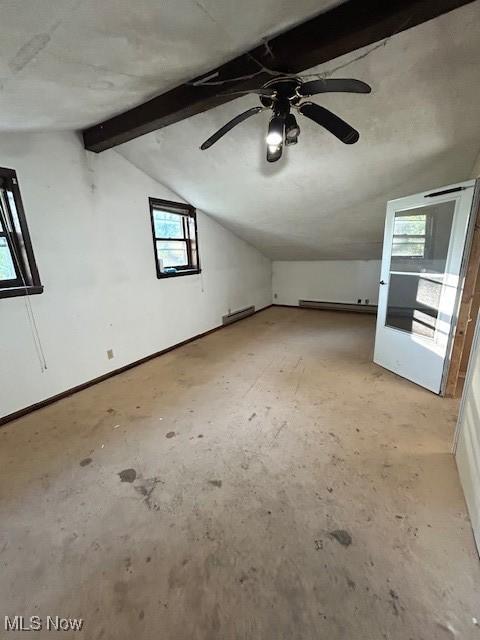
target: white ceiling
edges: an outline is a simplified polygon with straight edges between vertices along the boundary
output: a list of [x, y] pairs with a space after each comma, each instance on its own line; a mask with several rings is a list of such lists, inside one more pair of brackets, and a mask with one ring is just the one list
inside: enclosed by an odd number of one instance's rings
[[[268, 115], [263, 113], [244, 123], [206, 152], [197, 149], [202, 141], [234, 115], [258, 103], [256, 96], [247, 96], [123, 145], [118, 149], [126, 158], [275, 259], [380, 258], [386, 200], [468, 178], [480, 148], [480, 48], [478, 44], [480, 0], [471, 4], [392, 38], [388, 43], [333, 76], [356, 77], [372, 84], [372, 95], [329, 95], [317, 100], [351, 122], [362, 134], [358, 145], [345, 146], [313, 123], [303, 118], [300, 142], [278, 163], [269, 166], [264, 159], [264, 138]], [[0, 130], [75, 129], [90, 125], [139, 103], [201, 73], [258, 44], [261, 40], [340, 2], [335, 0], [148, 0], [3, 0], [1, 6], [0, 37]], [[359, 52], [315, 69], [330, 70], [356, 57]]]
[[[361, 132], [360, 143], [347, 147], [318, 126], [302, 117], [300, 143], [286, 150], [286, 156], [273, 166], [266, 163], [264, 138], [268, 119], [268, 113], [260, 114], [239, 126], [206, 152], [197, 149], [202, 141], [233, 116], [257, 103], [256, 96], [248, 96], [122, 145], [118, 150], [133, 163], [168, 186], [196, 207], [205, 211], [274, 259], [291, 260], [380, 258], [386, 200], [468, 179], [480, 148], [480, 49], [479, 45], [480, 5], [478, 1], [392, 38], [387, 44], [336, 73], [335, 77], [355, 77], [369, 82], [373, 88], [371, 96], [340, 94], [317, 97], [316, 101], [338, 113]], [[337, 67], [363, 52], [358, 52], [315, 69], [321, 71]]]
[[0, 19], [0, 130], [31, 130], [83, 128], [140, 103], [200, 74], [257, 45], [262, 39], [335, 5], [339, 0], [179, 0], [2, 0]]

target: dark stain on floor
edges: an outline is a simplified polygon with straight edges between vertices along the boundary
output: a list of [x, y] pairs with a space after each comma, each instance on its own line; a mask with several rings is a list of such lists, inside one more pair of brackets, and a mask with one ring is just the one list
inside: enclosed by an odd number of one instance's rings
[[397, 604], [399, 597], [397, 593], [392, 589], [390, 589], [389, 594], [390, 595], [392, 608], [395, 616], [399, 616], [399, 610]]
[[92, 462], [92, 458], [89, 457], [82, 459], [79, 464], [81, 465], [80, 466], [84, 467], [88, 465]]
[[170, 439], [171, 438], [172, 438], [176, 435], [174, 431], [171, 431], [166, 434], [166, 438]]
[[209, 480], [209, 483], [216, 487], [221, 488], [222, 486], [222, 481], [220, 480]]
[[120, 478], [121, 482], [126, 482], [131, 483], [135, 480], [137, 475], [136, 470], [132, 468], [128, 468], [128, 469], [123, 470], [120, 472], [118, 474]]
[[329, 536], [334, 539], [338, 541], [342, 546], [349, 547], [352, 543], [352, 538], [349, 532], [345, 530], [335, 530], [330, 532], [329, 531]]
[[144, 502], [148, 509], [157, 511], [161, 508], [159, 505], [152, 501], [152, 494], [156, 486], [161, 483], [163, 484], [163, 482], [160, 478], [156, 477], [146, 478], [142, 480], [141, 479], [141, 483], [134, 487], [136, 492], [143, 496]]

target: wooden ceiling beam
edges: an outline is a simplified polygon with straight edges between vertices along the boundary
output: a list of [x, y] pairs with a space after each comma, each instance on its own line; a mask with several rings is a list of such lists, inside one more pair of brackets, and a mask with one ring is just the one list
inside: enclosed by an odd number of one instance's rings
[[83, 135], [85, 148], [95, 152], [100, 152], [233, 100], [235, 96], [218, 95], [220, 91], [239, 91], [252, 86], [252, 80], [245, 79], [227, 83], [221, 87], [208, 85], [198, 86], [193, 83], [210, 78], [210, 82], [255, 75], [255, 86], [260, 86], [272, 77], [263, 67], [276, 71], [296, 74], [361, 48], [378, 42], [392, 35], [413, 27], [475, 0], [366, 0], [347, 0], [347, 1], [270, 39], [265, 43], [196, 78], [131, 109], [84, 130]]

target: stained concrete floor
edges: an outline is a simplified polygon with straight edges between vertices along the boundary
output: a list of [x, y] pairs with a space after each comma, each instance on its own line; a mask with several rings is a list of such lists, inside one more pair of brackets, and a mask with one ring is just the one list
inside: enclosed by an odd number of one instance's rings
[[[163, 640], [293, 640], [346, 640], [479, 638], [480, 567], [453, 458], [449, 453], [457, 409], [456, 402], [441, 399], [371, 363], [375, 321], [371, 317], [319, 311], [272, 308], [1, 428], [0, 545], [1, 616], [8, 615], [71, 616], [85, 619], [82, 632], [58, 633], [54, 637]], [[28, 637], [52, 637], [44, 630]], [[19, 637], [18, 632], [2, 632], [4, 637]]]

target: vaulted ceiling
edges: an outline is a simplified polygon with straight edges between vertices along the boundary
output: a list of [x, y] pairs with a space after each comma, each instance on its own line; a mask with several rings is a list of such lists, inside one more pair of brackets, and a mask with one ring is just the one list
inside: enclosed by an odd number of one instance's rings
[[334, 94], [318, 96], [314, 100], [337, 113], [360, 131], [361, 137], [357, 144], [347, 147], [315, 124], [302, 118], [302, 131], [298, 145], [288, 148], [281, 161], [270, 165], [265, 160], [265, 135], [269, 114], [261, 113], [240, 125], [207, 151], [198, 150], [201, 142], [236, 114], [259, 103], [255, 96], [244, 97], [120, 146], [119, 151], [133, 163], [168, 186], [195, 206], [207, 212], [274, 259], [283, 260], [342, 259], [380, 259], [386, 201], [390, 199], [468, 179], [480, 148], [480, 48], [478, 44], [480, 5], [478, 1], [397, 35], [380, 48], [369, 47], [309, 71], [324, 72], [340, 67], [332, 77], [355, 77], [370, 83], [374, 92], [369, 95]]
[[338, 0], [177, 0], [4, 0], [1, 4], [0, 25], [0, 130], [39, 129], [75, 129], [85, 127], [124, 110], [211, 69], [258, 44], [261, 40], [337, 4]]
[[[361, 133], [360, 143], [346, 147], [325, 131], [303, 118], [299, 145], [289, 149], [281, 161], [270, 166], [265, 160], [265, 133], [268, 116], [262, 113], [245, 122], [205, 153], [198, 148], [202, 141], [236, 114], [258, 103], [256, 96], [246, 96], [118, 147], [127, 159], [275, 259], [379, 258], [381, 250], [385, 202], [393, 198], [468, 178], [480, 148], [480, 50], [478, 46], [480, 0], [392, 37], [384, 46], [366, 48], [312, 70], [365, 80], [374, 87], [371, 95], [334, 94], [315, 99], [353, 124]], [[340, 3], [336, 0], [202, 0], [101, 0], [5, 0], [2, 4], [0, 50], [0, 130], [80, 129], [120, 112], [216, 66], [287, 27]]]

